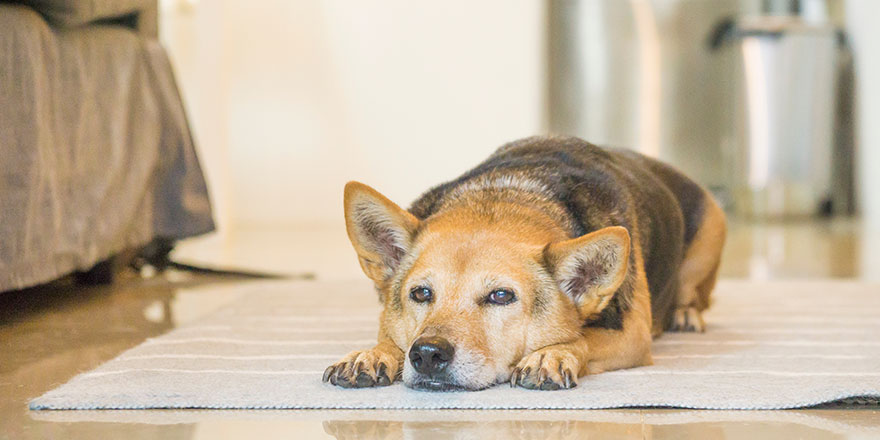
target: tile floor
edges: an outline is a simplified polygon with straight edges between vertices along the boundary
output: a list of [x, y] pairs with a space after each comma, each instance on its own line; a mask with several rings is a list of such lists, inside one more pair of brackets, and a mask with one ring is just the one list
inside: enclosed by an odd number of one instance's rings
[[[243, 280], [172, 272], [149, 280], [127, 273], [112, 287], [81, 288], [63, 280], [48, 286], [0, 294], [0, 439], [57, 438], [161, 438], [165, 439], [304, 438], [585, 438], [697, 439], [724, 438], [869, 438], [880, 435], [880, 407], [840, 407], [776, 412], [731, 412], [648, 409], [597, 411], [184, 411], [29, 412], [25, 402], [137, 344], [208, 313], [239, 297]], [[848, 277], [878, 279], [871, 267], [880, 267], [866, 251], [876, 245], [871, 231], [865, 231], [857, 221], [846, 220], [787, 224], [732, 224], [722, 272], [724, 277], [775, 278], [808, 277]], [[178, 250], [175, 258], [212, 265], [238, 267], [290, 274], [314, 273], [318, 279], [342, 279], [362, 276], [340, 225], [314, 228], [244, 228], [222, 240], [210, 237], [187, 243]]]

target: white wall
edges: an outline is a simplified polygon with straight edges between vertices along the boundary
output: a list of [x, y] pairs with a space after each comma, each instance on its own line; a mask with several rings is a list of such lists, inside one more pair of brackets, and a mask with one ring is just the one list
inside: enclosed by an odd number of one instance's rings
[[[349, 180], [364, 180], [404, 206], [430, 186], [461, 173], [506, 141], [541, 132], [544, 101], [544, 5], [539, 0], [448, 0], [441, 2], [394, 0], [358, 2], [331, 0], [319, 2], [282, 0], [177, 2], [167, 1], [163, 13], [163, 37], [179, 70], [215, 200], [220, 205], [221, 224], [310, 224], [342, 221], [341, 197], [343, 184]], [[186, 22], [196, 23], [190, 32], [183, 31]]]

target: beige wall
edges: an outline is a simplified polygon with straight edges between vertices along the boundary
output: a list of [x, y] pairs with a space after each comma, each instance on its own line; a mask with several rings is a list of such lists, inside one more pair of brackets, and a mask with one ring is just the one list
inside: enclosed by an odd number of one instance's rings
[[372, 185], [401, 204], [407, 204], [431, 185], [456, 176], [504, 142], [542, 131], [544, 68], [543, 3], [537, 0], [430, 1], [392, 0], [358, 2], [346, 1], [233, 0], [169, 1], [163, 4], [163, 37], [178, 70], [223, 229], [238, 224], [309, 224], [341, 221], [341, 192], [346, 180], [360, 180]]

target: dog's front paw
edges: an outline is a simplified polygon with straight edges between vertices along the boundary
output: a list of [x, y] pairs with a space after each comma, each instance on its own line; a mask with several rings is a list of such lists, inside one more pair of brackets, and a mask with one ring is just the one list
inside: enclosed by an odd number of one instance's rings
[[397, 379], [401, 371], [400, 365], [403, 353], [392, 353], [379, 347], [374, 347], [373, 349], [352, 352], [339, 361], [326, 369], [321, 380], [346, 388], [359, 388], [390, 385]]
[[577, 380], [580, 367], [578, 360], [572, 353], [567, 350], [553, 347], [548, 347], [536, 351], [524, 357], [513, 370], [510, 380], [511, 387], [518, 386], [530, 389], [551, 390], [567, 389], [577, 386]]

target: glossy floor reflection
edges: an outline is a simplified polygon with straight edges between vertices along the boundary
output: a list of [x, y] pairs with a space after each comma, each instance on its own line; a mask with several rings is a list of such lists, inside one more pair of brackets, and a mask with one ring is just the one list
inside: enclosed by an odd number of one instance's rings
[[[130, 273], [110, 288], [81, 288], [64, 281], [33, 289], [0, 294], [0, 439], [39, 438], [145, 438], [190, 439], [244, 438], [392, 438], [622, 438], [684, 439], [695, 438], [880, 438], [880, 410], [876, 407], [840, 407], [794, 411], [738, 412], [670, 410], [558, 411], [123, 411], [29, 412], [26, 401], [144, 341], [209, 313], [241, 296], [239, 288], [246, 280], [172, 273], [146, 281]], [[725, 276], [763, 278], [818, 277], [877, 277], [869, 269], [868, 240], [857, 222], [828, 222], [791, 225], [733, 225], [722, 272]], [[321, 279], [361, 277], [346, 238], [333, 228], [244, 232], [223, 244], [208, 240], [185, 245], [179, 254], [191, 260], [220, 265], [243, 263], [241, 267], [290, 273], [313, 272]]]

